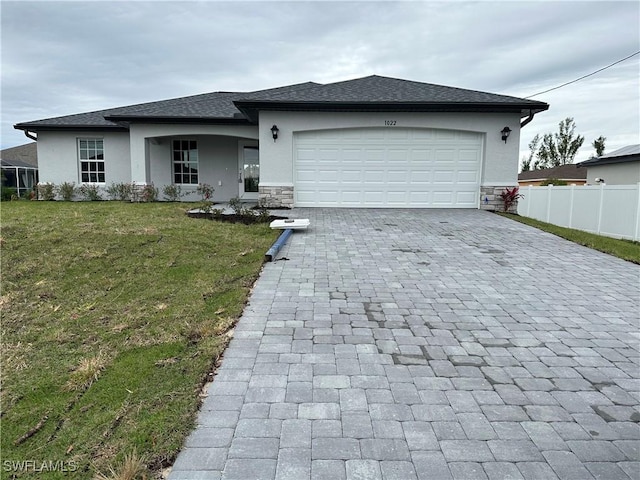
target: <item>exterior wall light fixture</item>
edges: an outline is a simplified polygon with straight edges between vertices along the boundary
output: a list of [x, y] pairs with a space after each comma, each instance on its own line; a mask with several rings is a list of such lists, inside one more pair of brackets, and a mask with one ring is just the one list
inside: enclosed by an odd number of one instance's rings
[[507, 126], [505, 126], [501, 131], [502, 137], [501, 137], [505, 144], [507, 143], [507, 139], [509, 136], [511, 132], [511, 129]]
[[275, 142], [278, 137], [279, 128], [275, 124], [271, 127], [271, 131], [274, 142]]

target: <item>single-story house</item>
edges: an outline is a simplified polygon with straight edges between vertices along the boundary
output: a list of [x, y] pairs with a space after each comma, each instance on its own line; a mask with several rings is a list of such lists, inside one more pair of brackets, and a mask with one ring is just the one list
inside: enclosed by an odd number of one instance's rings
[[535, 114], [550, 108], [545, 102], [374, 75], [330, 84], [307, 83], [251, 92], [217, 92], [16, 124], [16, 128], [37, 139], [41, 182], [90, 182], [106, 186], [121, 182], [152, 183], [157, 187], [174, 184], [192, 192], [200, 182], [213, 185], [215, 202], [237, 197], [247, 200], [259, 200], [268, 207], [413, 207], [494, 208], [503, 189], [517, 185], [520, 128], [531, 121]]
[[587, 184], [595, 184], [604, 183], [612, 185], [621, 185], [636, 184], [640, 183], [640, 144], [626, 146], [601, 157], [587, 160], [578, 164], [578, 167], [586, 171]]
[[38, 182], [38, 170], [37, 147], [36, 142], [4, 149], [0, 153], [0, 167], [2, 171], [2, 187], [14, 188], [16, 192], [19, 196], [23, 196], [28, 192], [32, 190]]
[[566, 164], [560, 166], [549, 168], [533, 170], [521, 172], [518, 176], [518, 184], [521, 186], [538, 186], [550, 180], [559, 180], [565, 182], [569, 185], [584, 185], [586, 182], [586, 170], [578, 168], [578, 164]]

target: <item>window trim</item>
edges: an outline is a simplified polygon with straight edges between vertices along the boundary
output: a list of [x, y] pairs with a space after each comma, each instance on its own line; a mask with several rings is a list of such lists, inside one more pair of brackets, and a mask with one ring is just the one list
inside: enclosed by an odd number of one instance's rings
[[[174, 138], [171, 142], [170, 154], [171, 158], [171, 179], [173, 185], [189, 187], [193, 187], [199, 185], [200, 181], [200, 159], [198, 141], [196, 138]], [[184, 171], [180, 173], [175, 172], [175, 164], [186, 165], [184, 164], [196, 164], [196, 182], [185, 183], [181, 182], [179, 183], [175, 181], [176, 175], [180, 175], [183, 181], [185, 176], [190, 176], [194, 174], [190, 173], [184, 173]], [[176, 150], [175, 145], [176, 142], [195, 142], [195, 149], [188, 148], [187, 150], [183, 150], [181, 144], [179, 150]], [[179, 151], [187, 154], [188, 156], [187, 160], [182, 160], [176, 161], [174, 155], [176, 151]], [[197, 156], [195, 161], [191, 160], [190, 155], [190, 150], [195, 150]]]
[[[106, 185], [106, 179], [105, 143], [103, 137], [77, 137], [76, 142], [77, 149], [78, 173], [78, 180], [80, 185], [89, 184]], [[96, 153], [101, 151], [102, 155], [102, 159], [97, 158], [93, 159], [88, 158], [86, 159], [81, 158], [81, 153], [83, 149], [81, 145], [81, 141], [101, 142], [102, 146], [100, 151], [96, 148], [94, 149]], [[85, 171], [89, 176], [93, 173], [97, 175], [96, 179], [101, 172], [104, 176], [104, 181], [82, 181], [84, 171], [82, 166], [83, 162], [89, 164], [89, 169]], [[102, 172], [98, 170], [96, 164], [96, 170], [92, 171], [90, 167], [90, 163], [102, 163]], [[86, 147], [84, 150], [90, 151]]]

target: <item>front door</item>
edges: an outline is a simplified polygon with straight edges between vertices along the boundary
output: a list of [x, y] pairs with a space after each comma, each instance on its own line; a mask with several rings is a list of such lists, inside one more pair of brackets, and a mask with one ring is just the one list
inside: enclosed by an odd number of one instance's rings
[[258, 200], [258, 189], [260, 173], [259, 156], [259, 151], [258, 146], [240, 144], [239, 184], [239, 197], [244, 200]]

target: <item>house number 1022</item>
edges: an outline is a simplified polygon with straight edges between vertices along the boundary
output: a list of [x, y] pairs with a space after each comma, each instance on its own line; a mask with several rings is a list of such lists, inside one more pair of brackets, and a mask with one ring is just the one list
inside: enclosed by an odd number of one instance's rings
[[396, 126], [396, 120], [385, 120], [384, 123], [385, 126]]

